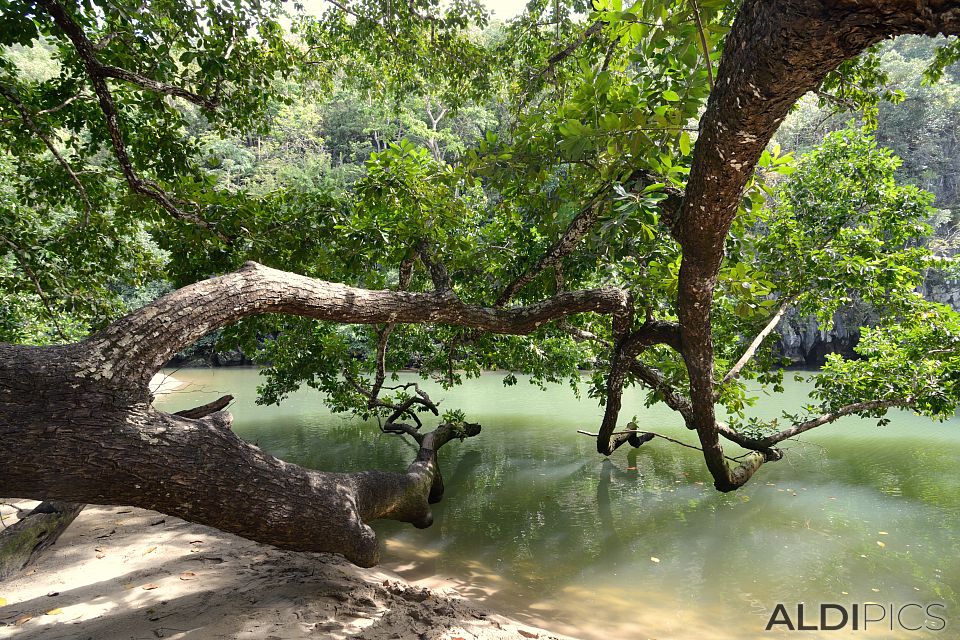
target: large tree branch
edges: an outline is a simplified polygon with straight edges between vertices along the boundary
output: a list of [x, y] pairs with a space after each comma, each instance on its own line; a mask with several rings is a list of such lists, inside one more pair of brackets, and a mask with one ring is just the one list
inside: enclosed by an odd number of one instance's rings
[[[552, 268], [561, 274], [563, 260], [573, 252], [585, 236], [590, 232], [603, 211], [603, 199], [611, 192], [612, 184], [605, 184], [592, 195], [560, 236], [534, 264], [526, 269], [502, 291], [495, 302], [495, 306], [504, 306], [524, 287], [545, 271]], [[664, 222], [672, 232], [682, 204], [682, 192], [672, 186], [665, 186], [663, 190], [666, 197], [659, 205]], [[657, 177], [647, 171], [637, 170], [625, 179], [625, 184], [637, 181], [647, 184], [657, 183]], [[562, 283], [562, 276], [558, 276], [558, 281]]]
[[76, 377], [76, 364], [97, 360], [97, 353], [82, 343], [65, 347], [28, 348], [0, 344], [0, 458], [18, 462], [5, 468], [0, 478], [0, 495], [64, 500], [77, 503], [130, 505], [156, 510], [286, 549], [340, 553], [356, 564], [367, 566], [377, 563], [379, 552], [375, 534], [367, 523], [385, 517], [425, 527], [433, 521], [429, 504], [438, 500], [443, 490], [435, 452], [449, 440], [479, 434], [479, 425], [443, 425], [422, 437], [417, 457], [404, 472], [372, 471], [337, 473], [308, 470], [275, 458], [239, 438], [229, 427], [231, 416], [222, 411], [195, 421], [157, 411], [111, 380]]
[[600, 202], [610, 188], [608, 184], [593, 195], [569, 224], [562, 234], [537, 261], [534, 265], [526, 269], [502, 291], [495, 302], [495, 306], [504, 306], [525, 286], [531, 282], [540, 274], [550, 268], [558, 268], [564, 258], [570, 254], [593, 226], [599, 217], [601, 210]]
[[816, 417], [799, 423], [775, 433], [759, 438], [752, 438], [736, 431], [722, 423], [718, 423], [717, 427], [720, 434], [729, 440], [745, 448], [755, 450], [763, 450], [771, 448], [781, 442], [810, 430], [836, 421], [846, 416], [863, 414], [891, 408], [903, 408], [912, 406], [915, 401], [912, 397], [903, 398], [865, 401], [846, 405], [836, 410], [824, 413]]
[[219, 100], [201, 95], [179, 86], [158, 81], [138, 73], [110, 65], [100, 64], [98, 73], [102, 76], [122, 80], [154, 93], [182, 98], [209, 111], [215, 111], [219, 106]]
[[717, 271], [721, 263], [726, 235], [738, 208], [740, 198], [762, 151], [794, 103], [806, 92], [817, 89], [824, 77], [842, 62], [884, 38], [905, 33], [946, 34], [960, 33], [960, 4], [946, 0], [917, 3], [900, 0], [744, 0], [727, 40], [714, 88], [703, 116], [677, 230], [683, 253], [679, 286], [678, 314], [683, 334], [683, 353], [689, 376], [694, 428], [698, 431], [706, 462], [719, 490], [737, 489], [757, 469], [732, 471], [725, 462], [718, 436], [714, 406], [713, 351], [710, 310]]
[[684, 396], [669, 383], [661, 371], [644, 363], [640, 360], [635, 358], [629, 365], [629, 372], [640, 380], [661, 397], [666, 405], [683, 416], [685, 420], [689, 420], [691, 416], [691, 405], [689, 399]]
[[114, 323], [86, 341], [99, 353], [105, 370], [99, 365], [88, 374], [125, 378], [139, 386], [178, 352], [207, 333], [248, 316], [266, 313], [292, 314], [335, 322], [357, 324], [400, 323], [444, 323], [496, 333], [520, 335], [529, 333], [548, 322], [584, 312], [611, 314], [622, 313], [628, 305], [627, 293], [614, 287], [560, 293], [546, 300], [525, 306], [504, 309], [473, 306], [439, 292], [415, 292], [361, 289], [280, 271], [249, 262], [239, 271], [190, 285], [166, 296]]
[[636, 357], [653, 344], [667, 344], [679, 350], [679, 327], [672, 323], [650, 320], [638, 329], [621, 337], [616, 343], [607, 379], [607, 390], [604, 414], [597, 439], [597, 449], [600, 454], [609, 455], [620, 446], [629, 441], [629, 437], [619, 437], [614, 435], [622, 405], [622, 394], [627, 375], [632, 366], [636, 365]]
[[603, 23], [600, 19], [591, 24], [572, 41], [549, 57], [546, 65], [538, 74], [532, 86], [539, 86], [540, 80], [551, 76], [558, 65], [571, 56], [582, 46], [592, 38], [602, 32]]
[[98, 100], [110, 138], [115, 157], [123, 175], [131, 190], [154, 201], [174, 218], [208, 229], [228, 244], [232, 240], [196, 213], [187, 211], [158, 185], [151, 181], [140, 176], [135, 169], [126, 147], [121, 128], [118, 110], [105, 80], [108, 76], [104, 71], [105, 67], [98, 61], [93, 43], [88, 39], [82, 29], [57, 0], [40, 0], [42, 4], [59, 28], [69, 38], [82, 62]]

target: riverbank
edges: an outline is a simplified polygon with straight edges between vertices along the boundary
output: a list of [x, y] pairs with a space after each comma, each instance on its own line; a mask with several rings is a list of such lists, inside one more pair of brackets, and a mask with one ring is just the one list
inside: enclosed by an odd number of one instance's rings
[[[453, 587], [420, 588], [383, 569], [361, 569], [334, 555], [287, 552], [144, 509], [91, 506], [85, 509], [52, 549], [24, 573], [0, 584], [0, 638], [56, 640], [150, 638], [226, 640], [235, 638], [273, 640], [304, 638], [411, 639], [449, 640], [464, 639], [492, 640], [534, 638], [557, 640], [568, 638], [523, 624], [484, 609], [460, 597]], [[10, 525], [13, 508], [4, 506], [5, 523]], [[21, 502], [16, 506], [28, 510], [34, 503]]]
[[149, 384], [150, 391], [156, 396], [164, 395], [186, 387], [187, 383], [180, 380], [174, 376], [161, 372], [157, 372], [152, 378]]

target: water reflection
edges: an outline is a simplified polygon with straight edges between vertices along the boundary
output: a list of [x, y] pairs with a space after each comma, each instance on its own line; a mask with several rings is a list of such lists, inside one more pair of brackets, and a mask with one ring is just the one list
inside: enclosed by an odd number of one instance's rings
[[[602, 413], [590, 400], [576, 401], [566, 388], [543, 393], [525, 385], [503, 389], [500, 376], [493, 373], [452, 392], [428, 391], [485, 426], [480, 437], [442, 449], [440, 456], [447, 487], [446, 499], [435, 508], [435, 526], [423, 531], [388, 521], [374, 524], [384, 544], [384, 564], [411, 580], [451, 579], [461, 593], [540, 626], [586, 638], [712, 638], [759, 637], [775, 603], [945, 602], [948, 625], [960, 629], [960, 473], [960, 420], [937, 424], [899, 413], [890, 425], [878, 429], [872, 421], [846, 420], [807, 435], [781, 463], [767, 465], [746, 488], [732, 495], [714, 492], [698, 452], [655, 440], [636, 450], [620, 451], [609, 461], [595, 454], [592, 439], [576, 434], [576, 428], [594, 429]], [[380, 433], [375, 425], [328, 414], [313, 391], [300, 392], [279, 408], [253, 405], [257, 376], [253, 370], [181, 370], [175, 375], [194, 386], [161, 401], [170, 410], [196, 405], [221, 390], [237, 397], [234, 428], [241, 435], [284, 459], [315, 468], [341, 471], [368, 468], [402, 469], [412, 457], [411, 445], [399, 437]], [[625, 416], [637, 412], [643, 425], [687, 441], [695, 440], [666, 408], [644, 409], [640, 393], [625, 397]], [[786, 397], [762, 398], [756, 412], [770, 416], [805, 403], [809, 386], [791, 381]], [[862, 637], [897, 637], [887, 631]]]

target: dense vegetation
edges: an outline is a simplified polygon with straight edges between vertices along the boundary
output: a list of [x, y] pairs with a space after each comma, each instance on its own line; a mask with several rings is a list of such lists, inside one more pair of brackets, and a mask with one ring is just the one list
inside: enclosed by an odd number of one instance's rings
[[[818, 15], [752, 1], [546, 3], [534, 0], [517, 20], [492, 26], [477, 2], [335, 3], [320, 16], [290, 15], [280, 3], [203, 4], [153, 3], [147, 14], [130, 5], [4, 0], [0, 22], [0, 101], [1, 295], [0, 339], [15, 344], [87, 343], [108, 361], [106, 380], [123, 373], [132, 385], [209, 331], [230, 325], [217, 340], [270, 364], [261, 400], [276, 403], [303, 383], [324, 390], [333, 408], [379, 418], [383, 429], [410, 434], [423, 445], [422, 416], [439, 410], [417, 385], [391, 386], [389, 371], [411, 365], [451, 386], [490, 367], [530, 374], [534, 382], [580, 380], [584, 367], [592, 370], [589, 394], [606, 406], [596, 443], [601, 454], [646, 441], [642, 425], [618, 432], [623, 386], [641, 384], [696, 431], [718, 489], [735, 490], [764, 463], [782, 458], [777, 443], [850, 414], [880, 418], [897, 406], [943, 420], [960, 402], [958, 315], [922, 296], [925, 281], [950, 279], [958, 202], [956, 119], [959, 114], [955, 42], [918, 36], [883, 44], [885, 36], [955, 31], [949, 8], [918, 22], [906, 11], [872, 27], [849, 27], [842, 7]], [[825, 328], [849, 305], [869, 306], [873, 328], [865, 332], [857, 359], [832, 356], [817, 378], [814, 401], [804, 413], [765, 423], [750, 417], [748, 381], [778, 391], [784, 370], [769, 337], [785, 314], [814, 315]], [[444, 413], [441, 441], [476, 433], [462, 412]], [[105, 324], [169, 291], [193, 283], [102, 331]], [[737, 460], [724, 456], [720, 436], [751, 451]], [[800, 36], [768, 44], [778, 24]], [[88, 499], [82, 490], [42, 488], [69, 499]], [[359, 520], [397, 515], [371, 506]], [[163, 318], [163, 330], [145, 334], [154, 315]], [[270, 536], [238, 525], [232, 529], [264, 540]], [[236, 296], [231, 312], [217, 287]], [[152, 423], [137, 413], [137, 430]]]

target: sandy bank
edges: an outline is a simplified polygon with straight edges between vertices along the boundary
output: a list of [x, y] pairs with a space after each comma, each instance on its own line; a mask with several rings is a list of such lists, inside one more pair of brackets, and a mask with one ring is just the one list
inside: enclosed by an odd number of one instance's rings
[[162, 372], [157, 372], [152, 378], [149, 384], [150, 391], [155, 395], [163, 395], [185, 387], [187, 383], [180, 380], [171, 375], [165, 374]]
[[[450, 587], [429, 590], [413, 587], [389, 571], [360, 569], [333, 555], [285, 552], [151, 511], [119, 507], [88, 507], [46, 555], [26, 572], [0, 583], [0, 630], [0, 638], [94, 640], [169, 638], [214, 640], [243, 638], [270, 640], [320, 638], [471, 640], [539, 638], [545, 640], [562, 640], [566, 638], [494, 614], [464, 600]], [[8, 526], [15, 509], [5, 506], [2, 512]], [[35, 503], [23, 503], [18, 506], [29, 510]]]

